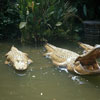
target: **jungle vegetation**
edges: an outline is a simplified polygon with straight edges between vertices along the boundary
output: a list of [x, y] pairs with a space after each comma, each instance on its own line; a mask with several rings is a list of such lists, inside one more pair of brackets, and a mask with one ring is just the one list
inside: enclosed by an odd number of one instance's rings
[[0, 40], [8, 39], [9, 40], [15, 40], [23, 42], [37, 42], [50, 41], [58, 39], [73, 40], [79, 40], [82, 38], [83, 30], [83, 24], [82, 24], [84, 20], [100, 20], [100, 6], [98, 2], [99, 1], [93, 0], [51, 0], [0, 0]]

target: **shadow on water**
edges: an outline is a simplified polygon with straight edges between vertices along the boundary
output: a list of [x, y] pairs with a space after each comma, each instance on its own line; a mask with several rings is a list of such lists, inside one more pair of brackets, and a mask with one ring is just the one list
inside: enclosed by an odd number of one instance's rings
[[15, 70], [15, 73], [19, 76], [25, 76], [27, 71], [25, 70], [26, 71], [21, 71]]

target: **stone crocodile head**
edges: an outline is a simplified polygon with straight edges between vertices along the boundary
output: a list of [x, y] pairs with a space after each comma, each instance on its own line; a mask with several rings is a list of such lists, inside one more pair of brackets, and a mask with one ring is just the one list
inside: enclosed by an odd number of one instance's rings
[[27, 69], [29, 64], [32, 63], [32, 60], [28, 59], [26, 60], [28, 61], [20, 60], [15, 61], [15, 63], [13, 65], [16, 70], [26, 70]]
[[100, 45], [96, 45], [93, 49], [89, 51], [85, 54], [79, 56], [75, 61], [76, 64], [74, 68], [74, 70], [77, 74], [77, 72], [84, 75], [85, 74], [91, 74], [95, 73], [93, 74], [100, 73], [100, 67], [97, 61], [98, 58], [99, 60], [100, 56]]
[[6, 59], [7, 57], [6, 64], [10, 64], [17, 70], [26, 70], [29, 64], [32, 63], [32, 60], [28, 58], [28, 54], [24, 53], [23, 52], [18, 50], [18, 49], [13, 46], [12, 46], [11, 50], [6, 54]]
[[93, 74], [100, 73], [100, 68], [98, 62], [97, 64], [97, 59], [100, 58], [100, 45], [92, 46], [86, 44], [80, 43], [81, 47], [83, 47], [86, 51], [87, 52], [82, 55], [80, 55], [72, 51], [65, 49], [59, 48], [55, 46], [48, 44], [47, 43], [45, 47], [47, 51], [48, 52], [43, 55], [47, 56], [51, 56], [49, 58], [52, 60], [53, 64], [60, 67], [60, 66], [64, 66], [66, 67], [68, 71], [74, 72], [81, 75]]

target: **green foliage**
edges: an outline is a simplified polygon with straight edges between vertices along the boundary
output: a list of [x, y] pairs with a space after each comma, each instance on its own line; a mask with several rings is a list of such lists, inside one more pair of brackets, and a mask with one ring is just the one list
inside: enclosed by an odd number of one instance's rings
[[76, 0], [75, 2], [71, 0], [73, 4], [78, 10], [78, 12], [77, 12], [80, 17], [85, 20], [100, 20], [100, 8], [99, 10], [100, 6], [99, 0]]
[[[22, 37], [21, 42], [35, 40], [36, 42], [39, 41], [43, 41], [45, 39], [49, 40], [56, 39], [58, 38], [56, 37], [60, 37], [68, 39], [77, 39], [75, 40], [79, 39], [78, 35], [75, 34], [79, 33], [75, 31], [77, 29], [72, 25], [74, 25], [72, 21], [66, 19], [76, 17], [75, 13], [77, 12], [77, 9], [71, 6], [68, 0], [66, 3], [65, 0], [34, 0], [18, 0], [20, 18], [21, 18], [20, 28], [22, 33]], [[79, 20], [78, 17], [77, 20]], [[68, 28], [66, 27], [69, 26]], [[27, 34], [27, 38], [26, 36]], [[75, 38], [74, 37], [75, 35]]]
[[7, 40], [7, 38], [11, 39], [17, 36], [18, 32], [17, 34], [18, 30], [18, 29], [16, 25], [19, 23], [19, 16], [17, 11], [18, 11], [16, 7], [16, 5], [15, 5], [8, 0], [3, 0], [1, 1], [0, 2], [0, 7], [1, 5], [0, 12], [0, 37], [1, 39], [4, 38], [2, 39], [6, 38]]
[[87, 15], [87, 11], [86, 4], [84, 4], [83, 7], [83, 12], [86, 17]]
[[[78, 40], [80, 39], [79, 37], [81, 33], [82, 27], [80, 23], [84, 20], [100, 20], [100, 7], [99, 2], [92, 0], [90, 4], [90, 0], [76, 0], [75, 2], [71, 0], [70, 1], [62, 0], [16, 0], [18, 1], [13, 3], [9, 1], [11, 0], [1, 0], [0, 3], [0, 36], [1, 40], [3, 38], [15, 39], [16, 36], [20, 37], [21, 34], [21, 41], [29, 41], [27, 42], [36, 41], [34, 42], [40, 41], [44, 41], [45, 39], [50, 40], [56, 39], [59, 38], [74, 40]], [[19, 31], [20, 29], [20, 33]]]
[[19, 25], [19, 29], [21, 29], [25, 27], [27, 23], [25, 22], [21, 22]]

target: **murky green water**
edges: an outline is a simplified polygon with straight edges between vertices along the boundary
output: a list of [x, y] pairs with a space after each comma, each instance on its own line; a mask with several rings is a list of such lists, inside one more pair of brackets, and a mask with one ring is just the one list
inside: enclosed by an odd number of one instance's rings
[[[0, 100], [100, 100], [100, 76], [83, 76], [85, 77], [75, 75], [67, 72], [64, 70], [58, 69], [55, 67], [53, 65], [50, 60], [47, 59], [43, 57], [43, 53], [44, 51], [43, 47], [34, 48], [34, 46], [22, 46], [17, 44], [9, 43], [0, 43]], [[5, 59], [4, 55], [11, 49], [9, 48], [13, 45], [15, 45], [18, 49], [23, 51], [29, 54], [30, 58], [34, 61], [33, 62], [29, 67], [27, 71], [25, 72], [20, 73], [15, 71], [12, 67], [4, 64]], [[57, 44], [54, 44], [57, 46], [69, 49], [80, 53], [80, 49], [76, 44], [68, 43], [61, 43]]]

